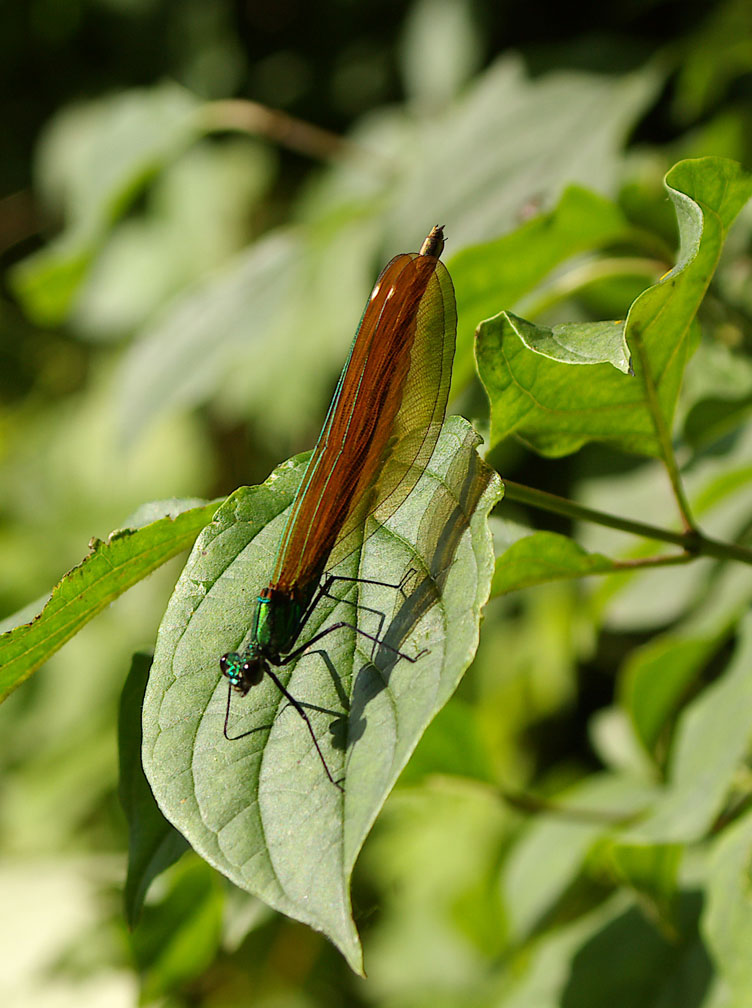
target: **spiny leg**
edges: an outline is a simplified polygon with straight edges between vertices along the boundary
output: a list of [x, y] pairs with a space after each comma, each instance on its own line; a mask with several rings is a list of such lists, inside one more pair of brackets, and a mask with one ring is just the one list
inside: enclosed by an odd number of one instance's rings
[[[267, 667], [267, 673], [288, 702], [296, 711], [306, 724], [323, 767], [330, 782], [342, 791], [344, 790], [339, 782], [335, 781], [324, 758], [309, 719], [304, 710], [302, 704], [295, 699], [283, 685], [271, 669]], [[258, 731], [270, 728], [271, 726], [259, 726], [241, 734], [233, 736], [228, 734], [228, 728], [233, 686], [229, 683], [224, 726], [224, 737], [229, 741], [236, 741], [244, 738]], [[325, 709], [316, 707], [315, 709], [323, 711]], [[334, 713], [327, 710], [326, 713]]]
[[331, 626], [320, 634], [315, 636], [304, 645], [285, 658], [286, 663], [324, 635], [334, 629], [346, 626], [377, 644], [386, 648], [395, 654], [410, 661], [416, 661], [427, 649], [423, 649], [417, 657], [413, 658], [386, 644], [381, 635], [387, 615], [381, 610], [332, 595], [330, 589], [334, 581], [368, 584], [398, 590], [406, 598], [405, 586], [413, 575], [418, 572], [414, 568], [409, 568], [397, 584], [382, 581], [351, 576], [329, 574], [319, 588], [301, 622], [301, 628], [323, 596], [338, 602], [351, 604], [357, 609], [372, 613], [378, 617], [378, 626], [375, 636], [369, 634], [352, 624], [345, 622], [340, 622]]
[[376, 580], [343, 575], [327, 574], [325, 579], [319, 587], [301, 617], [298, 628], [298, 637], [306, 624], [322, 597], [328, 597], [334, 601], [352, 604], [357, 609], [362, 609], [376, 614], [380, 617], [378, 634], [380, 635], [386, 616], [382, 611], [332, 595], [330, 591], [332, 584], [336, 581], [367, 584], [398, 590], [406, 597], [405, 586], [411, 577], [418, 572], [414, 568], [409, 568], [397, 584]]
[[318, 755], [329, 781], [340, 790], [344, 792], [344, 789], [340, 783], [334, 779], [330, 771], [317, 740], [311, 723], [301, 704], [295, 699], [281, 682], [271, 668], [267, 668], [267, 673], [291, 706], [293, 706], [306, 725]]
[[229, 741], [237, 741], [257, 732], [272, 727], [265, 725], [259, 726], [241, 734], [233, 736], [228, 734], [229, 719], [231, 704], [231, 700], [233, 689], [232, 683], [228, 683], [228, 693], [225, 716], [223, 733], [225, 738]]
[[398, 650], [377, 637], [346, 621], [338, 621], [312, 637], [307, 642], [284, 657], [278, 664], [286, 665], [298, 658], [314, 644], [329, 634], [341, 628], [348, 628], [398, 656], [412, 663], [416, 662], [429, 649], [423, 648], [418, 655], [412, 657]]

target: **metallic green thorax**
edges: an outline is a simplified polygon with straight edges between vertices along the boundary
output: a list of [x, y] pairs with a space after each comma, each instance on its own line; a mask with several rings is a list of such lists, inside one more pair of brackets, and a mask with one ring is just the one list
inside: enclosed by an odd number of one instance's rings
[[268, 587], [264, 589], [259, 597], [252, 630], [250, 649], [255, 644], [256, 650], [277, 665], [279, 656], [290, 651], [297, 637], [303, 615], [318, 584], [314, 583], [302, 593], [299, 589], [294, 596]]
[[269, 663], [277, 666], [280, 662], [280, 656], [290, 652], [300, 630], [302, 619], [317, 587], [317, 581], [296, 591], [294, 595], [267, 587], [259, 595], [251, 631], [250, 641], [243, 653], [233, 652], [224, 655], [221, 661], [222, 670], [236, 690], [245, 695], [252, 686], [260, 683]]

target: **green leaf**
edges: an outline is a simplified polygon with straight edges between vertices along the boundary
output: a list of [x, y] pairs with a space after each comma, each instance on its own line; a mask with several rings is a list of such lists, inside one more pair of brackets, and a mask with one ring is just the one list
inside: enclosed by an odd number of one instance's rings
[[[370, 879], [376, 888], [372, 902], [378, 906], [378, 915], [370, 927], [367, 946], [369, 978], [374, 1003], [426, 1005], [429, 990], [431, 1002], [446, 1006], [493, 1004], [469, 995], [478, 982], [478, 967], [505, 953], [505, 937], [497, 883], [499, 850], [505, 845], [511, 814], [493, 789], [453, 775], [407, 788], [399, 787], [390, 797], [358, 864], [358, 876]], [[415, 992], [415, 996], [399, 997], [399, 991]]]
[[500, 238], [464, 249], [449, 259], [449, 268], [455, 284], [458, 313], [457, 350], [453, 374], [453, 389], [458, 390], [464, 386], [474, 372], [473, 346], [476, 327], [480, 321], [496, 314], [500, 305], [512, 306], [534, 289], [561, 263], [584, 252], [629, 239], [634, 233], [620, 210], [610, 200], [577, 186], [569, 186], [553, 209], [538, 215]]
[[750, 883], [752, 876], [752, 813], [748, 812], [741, 819], [725, 829], [715, 844], [706, 886], [706, 902], [701, 923], [701, 928], [718, 969], [733, 991], [735, 1008], [749, 1008], [752, 1004], [752, 960], [749, 953], [752, 940], [752, 894]]
[[[266, 438], [308, 435], [310, 416], [321, 410], [331, 394], [330, 383], [351, 340], [353, 319], [359, 317], [372, 282], [374, 227], [359, 217], [350, 217], [330, 235], [331, 228], [275, 229], [231, 259], [199, 283], [187, 288], [148, 323], [125, 356], [118, 379], [120, 426], [124, 439], [133, 441], [155, 418], [172, 409], [193, 406], [214, 396], [220, 413], [251, 414], [266, 432]], [[290, 369], [291, 354], [299, 366]]]
[[597, 841], [612, 831], [618, 817], [627, 817], [648, 805], [655, 791], [643, 783], [624, 776], [601, 774], [586, 779], [555, 799], [556, 812], [538, 815], [524, 831], [507, 859], [502, 880], [508, 925], [515, 940], [524, 938], [552, 912], [569, 888], [582, 872], [589, 853]]
[[208, 139], [195, 143], [191, 149], [161, 171], [138, 206], [125, 219], [116, 223], [109, 231], [79, 293], [69, 322], [77, 332], [91, 339], [110, 339], [122, 337], [145, 323], [166, 300], [224, 262], [247, 243], [249, 221], [269, 182], [272, 156], [271, 149], [244, 136], [217, 144]]
[[629, 654], [620, 676], [620, 700], [630, 719], [637, 737], [648, 752], [653, 750], [667, 721], [678, 708], [684, 695], [699, 673], [733, 631], [739, 619], [748, 609], [752, 595], [752, 569], [743, 565], [727, 565], [703, 587], [701, 604], [694, 607], [683, 621], [664, 635], [656, 636]]
[[126, 922], [133, 928], [140, 914], [145, 895], [152, 880], [180, 857], [188, 847], [187, 842], [164, 817], [157, 806], [142, 767], [141, 758], [141, 712], [151, 661], [151, 656], [135, 655], [121, 695], [118, 726], [120, 776], [119, 781], [119, 793], [129, 828], [129, 847], [128, 870], [124, 894]]
[[[273, 232], [229, 260], [223, 268], [188, 289], [156, 315], [125, 356], [118, 384], [120, 411], [119, 424], [124, 437], [133, 440], [157, 416], [176, 406], [186, 407], [201, 401], [220, 385], [230, 368], [238, 366], [238, 357], [244, 345], [251, 345], [259, 355], [265, 340], [273, 344], [277, 336], [275, 325], [281, 306], [294, 301], [297, 272], [301, 267], [301, 243], [289, 232]], [[215, 338], [220, 331], [223, 339]]]
[[[729, 226], [752, 192], [752, 178], [733, 162], [717, 157], [677, 163], [664, 180], [678, 219], [682, 247], [675, 267], [633, 302], [623, 327], [636, 376], [619, 373], [613, 362], [617, 358], [620, 327], [614, 322], [614, 337], [600, 353], [600, 363], [573, 364], [571, 351], [550, 356], [551, 347], [560, 341], [559, 333], [516, 318], [506, 311], [480, 324], [476, 347], [479, 372], [491, 404], [491, 446], [514, 432], [541, 454], [555, 457], [571, 453], [590, 440], [604, 440], [624, 451], [661, 456], [668, 436], [689, 346], [689, 329], [718, 261]], [[589, 329], [574, 324], [566, 332], [570, 347], [577, 334], [580, 354]]]
[[652, 749], [668, 717], [677, 707], [682, 695], [720, 643], [718, 637], [679, 637], [668, 635], [656, 638], [630, 655], [625, 666], [621, 699], [628, 711], [637, 735], [648, 752]]
[[651, 815], [636, 827], [625, 841], [668, 843], [694, 842], [704, 837], [721, 811], [735, 774], [748, 750], [752, 736], [752, 678], [749, 673], [752, 662], [752, 618], [748, 615], [740, 625], [741, 634], [732, 662], [722, 678], [708, 687], [684, 710], [679, 721], [669, 771], [668, 785]]
[[521, 319], [514, 318], [514, 323], [521, 338], [528, 348], [552, 360], [567, 364], [589, 364], [608, 363], [625, 374], [631, 374], [628, 348], [625, 342], [623, 324], [612, 322], [564, 323], [549, 329], [532, 326]]
[[675, 938], [674, 917], [674, 901], [677, 894], [679, 869], [684, 849], [680, 844], [639, 844], [623, 843], [618, 840], [608, 840], [600, 848], [596, 857], [619, 884], [628, 886], [636, 892], [652, 917], [662, 924], [668, 936]]
[[468, 778], [492, 783], [494, 779], [488, 751], [476, 708], [455, 696], [450, 700], [429, 724], [408, 764], [400, 777], [399, 783], [401, 787], [420, 784], [426, 776], [443, 775]]
[[198, 858], [186, 857], [169, 874], [167, 891], [161, 901], [145, 906], [141, 920], [130, 936], [135, 960], [142, 977], [142, 1000], [148, 1003], [168, 994], [181, 984], [203, 973], [215, 959], [221, 939], [224, 898], [220, 880], [210, 868]]
[[690, 1005], [697, 1008], [711, 1008], [711, 1002], [704, 1000], [710, 983], [710, 966], [696, 930], [701, 901], [695, 892], [683, 892], [678, 902], [678, 935], [670, 940], [658, 931], [635, 904], [620, 893], [595, 910], [564, 927], [555, 929], [527, 953], [522, 964], [523, 976], [495, 1002], [501, 1008], [623, 1008], [673, 1008]]
[[697, 451], [713, 443], [745, 422], [752, 412], [752, 395], [746, 395], [736, 399], [707, 398], [695, 404], [689, 412], [684, 423], [684, 436], [690, 446]]
[[173, 500], [146, 505], [151, 514], [163, 516], [141, 527], [124, 528], [111, 533], [106, 542], [95, 540], [87, 557], [60, 580], [43, 610], [32, 622], [16, 627], [0, 636], [0, 699], [4, 698], [98, 613], [124, 592], [174, 556], [190, 546], [198, 533], [210, 520], [218, 505], [218, 500], [196, 507], [196, 500], [180, 501]]
[[379, 809], [430, 720], [448, 700], [474, 653], [478, 637], [478, 619], [490, 587], [493, 554], [485, 516], [501, 494], [498, 481], [477, 456], [478, 437], [461, 417], [448, 420], [428, 470], [385, 528], [374, 530], [361, 553], [350, 555], [336, 572], [397, 585], [404, 573], [416, 571], [404, 597], [392, 588], [367, 583], [357, 585], [360, 608], [355, 614], [349, 601], [323, 600], [305, 627], [309, 637], [334, 622], [356, 618], [366, 633], [379, 633], [378, 611], [387, 616], [381, 636], [387, 646], [419, 660], [409, 663], [385, 648], [375, 649], [345, 626], [323, 639], [320, 647], [278, 672], [292, 693], [308, 710], [316, 736], [335, 777], [342, 777], [344, 794], [327, 780], [304, 725], [267, 677], [247, 698], [232, 697], [230, 733], [255, 731], [241, 740], [227, 741], [222, 730], [228, 687], [219, 672], [219, 657], [248, 638], [258, 592], [267, 582], [287, 509], [301, 479], [305, 458], [299, 457], [278, 468], [264, 485], [238, 490], [223, 506], [196, 543], [162, 623], [144, 706], [144, 768], [160, 807], [202, 856], [237, 884], [275, 908], [326, 933], [342, 951], [353, 969], [361, 971], [361, 951], [350, 913], [348, 886], [355, 859]]
[[[410, 103], [423, 110], [445, 106], [468, 81], [476, 67], [482, 46], [478, 34], [478, 28], [470, 4], [465, 0], [421, 0], [410, 7], [402, 31], [401, 54], [401, 70], [406, 94]], [[438, 62], [435, 57], [436, 52], [442, 52], [442, 59]]]
[[553, 580], [577, 578], [590, 574], [604, 573], [617, 569], [618, 564], [601, 554], [589, 553], [568, 537], [557, 533], [537, 532], [517, 540], [497, 558], [491, 591], [492, 597], [525, 587]]
[[198, 134], [197, 103], [190, 93], [170, 82], [147, 90], [135, 90], [104, 98], [66, 111], [50, 127], [41, 148], [41, 172], [44, 184], [58, 196], [67, 227], [56, 240], [18, 264], [10, 273], [11, 283], [28, 316], [39, 325], [56, 325], [66, 317], [93, 255], [109, 225], [122, 214], [146, 181]]
[[[710, 331], [711, 338], [702, 340], [688, 370], [682, 395], [685, 414], [682, 423], [682, 437], [696, 452], [705, 449], [736, 431], [748, 418], [752, 409], [752, 360], [745, 350], [740, 330], [732, 330], [731, 336], [726, 329], [721, 328]], [[728, 263], [738, 262], [738, 254], [729, 249], [725, 258]], [[734, 349], [720, 341], [726, 339], [734, 344]]]

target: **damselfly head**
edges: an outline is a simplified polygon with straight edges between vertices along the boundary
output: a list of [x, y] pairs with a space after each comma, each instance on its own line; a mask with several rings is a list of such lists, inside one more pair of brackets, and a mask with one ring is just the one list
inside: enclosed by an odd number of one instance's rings
[[222, 673], [229, 679], [231, 686], [241, 694], [245, 696], [253, 686], [257, 685], [262, 681], [267, 666], [266, 661], [261, 655], [248, 651], [244, 656], [236, 652], [227, 653], [220, 658], [220, 666]]

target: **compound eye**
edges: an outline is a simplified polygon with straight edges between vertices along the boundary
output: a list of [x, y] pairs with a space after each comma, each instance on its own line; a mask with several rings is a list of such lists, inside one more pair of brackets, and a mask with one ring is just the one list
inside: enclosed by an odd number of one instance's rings
[[228, 658], [228, 654], [226, 654], [221, 657], [219, 662], [222, 673], [228, 674], [229, 665]]
[[249, 686], [254, 686], [260, 684], [263, 678], [264, 672], [263, 664], [259, 661], [251, 662], [248, 661], [243, 664], [242, 671], [244, 680]]

